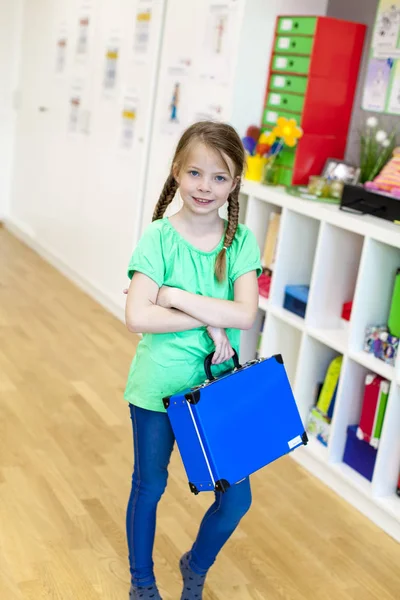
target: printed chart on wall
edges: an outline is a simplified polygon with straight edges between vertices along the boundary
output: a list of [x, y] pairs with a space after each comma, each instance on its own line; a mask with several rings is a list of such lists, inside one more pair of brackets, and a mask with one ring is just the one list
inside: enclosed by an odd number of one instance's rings
[[55, 71], [57, 76], [61, 76], [65, 70], [67, 58], [68, 36], [67, 24], [64, 22], [59, 25], [59, 26], [56, 38], [56, 50]]
[[190, 72], [192, 64], [189, 58], [182, 57], [173, 61], [167, 69], [165, 84], [162, 88], [164, 96], [163, 100], [164, 110], [164, 114], [162, 120], [162, 132], [166, 134], [176, 134], [185, 129], [188, 124], [189, 112], [189, 98]]
[[80, 77], [77, 77], [72, 81], [69, 99], [68, 124], [68, 131], [70, 135], [84, 134], [89, 135], [89, 125], [90, 113], [85, 102], [84, 92], [85, 88], [84, 79]]
[[144, 64], [147, 62], [149, 55], [150, 37], [152, 24], [152, 5], [154, 4], [154, 0], [139, 0], [139, 1], [136, 13], [135, 22], [133, 46], [134, 57], [137, 64]]
[[139, 91], [134, 87], [128, 87], [123, 96], [123, 101], [121, 113], [121, 119], [119, 143], [118, 145], [121, 150], [130, 150], [133, 146], [135, 138], [135, 128], [137, 120], [139, 100]]
[[116, 90], [118, 69], [118, 62], [120, 57], [121, 39], [121, 34], [118, 30], [114, 30], [110, 34], [105, 53], [104, 75], [103, 80], [104, 95], [109, 98], [113, 96]]
[[76, 57], [79, 62], [86, 62], [89, 53], [90, 43], [90, 34], [92, 26], [92, 17], [93, 9], [92, 0], [83, 0], [80, 6], [78, 20], [78, 29], [76, 49]]
[[400, 114], [400, 0], [380, 0], [378, 7], [371, 46], [363, 97], [362, 106], [363, 110], [392, 114]]
[[235, 20], [237, 16], [237, 2], [232, 0], [224, 2], [210, 2], [208, 7], [207, 16], [202, 52], [202, 62], [200, 72], [200, 76], [204, 79], [214, 82], [221, 85], [228, 85], [232, 74], [232, 62], [234, 54], [235, 35], [234, 37]]

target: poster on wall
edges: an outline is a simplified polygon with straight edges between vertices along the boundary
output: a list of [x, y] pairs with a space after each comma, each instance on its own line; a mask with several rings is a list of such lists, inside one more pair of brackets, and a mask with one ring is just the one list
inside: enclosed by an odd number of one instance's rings
[[133, 49], [135, 61], [139, 64], [147, 63], [149, 53], [150, 39], [153, 15], [152, 10], [153, 0], [140, 0], [136, 12], [134, 32]]
[[106, 97], [111, 97], [115, 91], [117, 82], [118, 66], [118, 62], [120, 57], [121, 37], [120, 33], [118, 31], [114, 31], [110, 34], [105, 53], [105, 59], [103, 83], [104, 92]]
[[89, 53], [90, 39], [90, 32], [92, 25], [92, 15], [93, 9], [92, 0], [83, 0], [80, 7], [78, 21], [78, 26], [76, 50], [76, 57], [78, 61], [83, 62], [87, 59]]
[[71, 89], [69, 101], [68, 132], [71, 134], [75, 134], [78, 132], [81, 115], [82, 107], [82, 100], [84, 84], [82, 79], [78, 78], [74, 80], [71, 86]]
[[400, 0], [380, 0], [378, 7], [372, 39], [362, 102], [362, 108], [367, 111], [394, 114], [400, 114]]
[[64, 73], [66, 66], [67, 55], [68, 41], [68, 34], [67, 27], [66, 23], [62, 23], [59, 28], [58, 33], [56, 39], [56, 53], [55, 70], [56, 74], [60, 76]]
[[378, 7], [372, 41], [372, 46], [373, 56], [377, 58], [395, 58], [400, 57], [400, 41], [399, 37], [400, 33], [400, 0], [380, 0]]
[[164, 102], [163, 100], [164, 112], [162, 120], [162, 131], [166, 134], [175, 134], [184, 130], [188, 126], [189, 108], [190, 103], [189, 98], [189, 77], [192, 64], [191, 59], [183, 57], [177, 59], [171, 63], [167, 70], [165, 82], [163, 86]]
[[384, 112], [388, 93], [389, 84], [391, 76], [391, 62], [386, 59], [371, 58], [368, 65], [364, 90], [363, 103], [363, 108], [366, 110], [380, 112]]
[[126, 89], [123, 98], [123, 102], [121, 114], [121, 127], [120, 132], [119, 147], [124, 150], [130, 150], [133, 146], [135, 138], [135, 129], [137, 121], [139, 98], [139, 94], [137, 88], [131, 87]]
[[228, 85], [232, 75], [232, 64], [235, 53], [235, 41], [234, 37], [235, 21], [237, 10], [237, 2], [231, 0], [224, 2], [210, 2], [207, 11], [207, 17], [203, 41], [202, 56], [202, 62], [200, 71], [200, 75], [203, 79], [208, 80], [221, 85]]
[[391, 88], [389, 92], [389, 98], [388, 103], [387, 112], [391, 114], [396, 114], [400, 115], [400, 61], [398, 58], [393, 69], [392, 83]]
[[84, 79], [80, 77], [76, 77], [73, 81], [69, 97], [68, 123], [67, 125], [68, 133], [74, 136], [78, 134], [82, 134], [89, 135], [90, 131], [90, 112], [85, 104], [84, 91]]

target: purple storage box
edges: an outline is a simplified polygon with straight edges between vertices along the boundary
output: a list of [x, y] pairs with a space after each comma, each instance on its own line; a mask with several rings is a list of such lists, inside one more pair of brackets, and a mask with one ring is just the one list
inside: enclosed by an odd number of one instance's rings
[[377, 452], [375, 448], [368, 443], [357, 438], [357, 425], [348, 426], [347, 433], [347, 440], [343, 460], [342, 461], [358, 472], [367, 479], [371, 481], [373, 474]]

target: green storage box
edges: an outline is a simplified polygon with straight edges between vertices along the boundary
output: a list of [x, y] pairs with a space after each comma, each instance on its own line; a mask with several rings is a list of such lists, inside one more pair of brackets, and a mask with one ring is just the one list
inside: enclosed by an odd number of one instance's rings
[[277, 108], [290, 111], [292, 112], [301, 113], [303, 109], [304, 103], [304, 96], [293, 94], [285, 94], [272, 91], [268, 94], [267, 101], [267, 106], [273, 109]]
[[311, 37], [291, 36], [277, 36], [275, 44], [275, 52], [280, 53], [285, 53], [297, 55], [310, 55], [312, 51], [314, 40], [315, 39]]
[[292, 185], [293, 175], [293, 170], [285, 167], [281, 167], [279, 171], [279, 174], [278, 183], [285, 186], [290, 186]]
[[282, 33], [287, 34], [312, 35], [315, 33], [317, 21], [317, 17], [292, 17], [294, 16], [286, 17], [279, 17], [277, 30], [280, 35]]
[[272, 64], [272, 70], [275, 71], [295, 73], [306, 74], [309, 72], [310, 64], [311, 59], [309, 57], [293, 56], [287, 56], [280, 54], [274, 54]]
[[293, 113], [284, 111], [279, 108], [271, 108], [267, 107], [264, 111], [263, 120], [263, 126], [269, 128], [267, 127], [276, 126], [278, 117], [284, 117], [288, 119], [295, 119], [297, 124], [300, 125], [301, 121], [301, 114]]
[[305, 94], [307, 87], [308, 79], [304, 76], [289, 75], [281, 74], [283, 75], [276, 74], [271, 77], [270, 89], [275, 91], [286, 92], [290, 92], [298, 94]]

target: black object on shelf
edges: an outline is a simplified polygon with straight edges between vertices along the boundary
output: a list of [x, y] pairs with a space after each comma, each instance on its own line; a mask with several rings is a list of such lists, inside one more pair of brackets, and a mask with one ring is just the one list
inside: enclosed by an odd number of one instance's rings
[[369, 190], [359, 185], [345, 184], [340, 205], [340, 209], [355, 214], [363, 215], [367, 214], [391, 221], [400, 221], [400, 199], [388, 194]]

